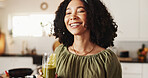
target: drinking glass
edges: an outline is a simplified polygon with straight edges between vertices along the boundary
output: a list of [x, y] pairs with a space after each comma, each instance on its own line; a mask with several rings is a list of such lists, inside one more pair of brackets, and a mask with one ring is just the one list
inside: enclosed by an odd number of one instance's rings
[[46, 78], [55, 78], [56, 64], [56, 54], [54, 53], [44, 53], [42, 61], [42, 67], [43, 77]]

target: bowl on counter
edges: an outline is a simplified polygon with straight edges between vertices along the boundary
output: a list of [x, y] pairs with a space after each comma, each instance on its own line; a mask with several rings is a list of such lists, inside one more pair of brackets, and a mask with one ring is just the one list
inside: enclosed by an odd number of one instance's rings
[[120, 57], [129, 57], [129, 51], [123, 51], [121, 52], [120, 53]]
[[14, 77], [15, 78], [22, 77], [20, 78], [25, 78], [25, 76], [30, 75], [34, 72], [33, 71], [31, 68], [14, 68], [16, 69], [12, 69], [8, 70], [8, 71], [10, 78]]

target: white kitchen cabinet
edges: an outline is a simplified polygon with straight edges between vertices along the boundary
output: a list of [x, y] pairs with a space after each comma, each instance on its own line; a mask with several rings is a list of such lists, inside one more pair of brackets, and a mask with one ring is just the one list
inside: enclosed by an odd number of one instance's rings
[[142, 64], [140, 63], [121, 63], [122, 71], [122, 78], [142, 78]]
[[132, 75], [134, 74], [123, 74], [122, 78], [142, 78], [141, 75], [136, 74]]
[[142, 70], [143, 74], [142, 72], [143, 78], [148, 78], [148, 64], [146, 63], [144, 64], [143, 65], [143, 72]]
[[122, 78], [148, 78], [148, 63], [121, 63], [122, 71]]
[[111, 15], [112, 13], [115, 20], [116, 21], [118, 26], [119, 26], [118, 30], [117, 34], [118, 32], [118, 37], [115, 39], [118, 41], [148, 41], [148, 0], [111, 0], [107, 1], [111, 3], [110, 4]]
[[117, 40], [134, 40], [139, 38], [139, 0], [110, 0], [110, 4], [111, 8], [110, 7], [111, 11], [111, 15], [112, 14], [114, 18], [116, 23], [117, 23], [118, 27], [118, 33], [117, 31], [118, 35]]
[[144, 39], [148, 40], [148, 0], [140, 0], [140, 36], [143, 40]]

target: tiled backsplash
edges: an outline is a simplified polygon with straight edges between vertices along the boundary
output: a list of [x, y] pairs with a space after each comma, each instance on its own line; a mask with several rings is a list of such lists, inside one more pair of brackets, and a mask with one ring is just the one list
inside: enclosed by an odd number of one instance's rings
[[139, 50], [142, 46], [142, 44], [145, 44], [145, 47], [148, 47], [148, 41], [117, 41], [115, 42], [115, 46], [118, 50], [118, 54], [117, 52], [118, 56], [120, 52], [123, 51], [129, 51], [129, 56], [133, 58], [137, 58], [137, 54], [138, 48]]

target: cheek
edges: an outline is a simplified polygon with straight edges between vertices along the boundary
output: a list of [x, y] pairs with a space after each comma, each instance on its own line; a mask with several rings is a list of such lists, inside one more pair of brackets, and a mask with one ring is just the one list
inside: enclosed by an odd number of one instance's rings
[[64, 21], [64, 22], [67, 27], [68, 20], [65, 16]]
[[64, 20], [65, 25], [68, 30], [68, 18], [65, 17]]
[[86, 14], [85, 14], [81, 16], [81, 18], [85, 23], [87, 19], [86, 17]]
[[87, 21], [86, 15], [83, 16], [85, 17], [83, 17], [85, 22]]

